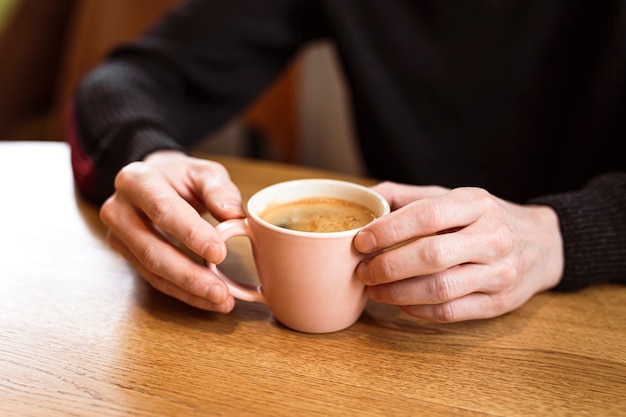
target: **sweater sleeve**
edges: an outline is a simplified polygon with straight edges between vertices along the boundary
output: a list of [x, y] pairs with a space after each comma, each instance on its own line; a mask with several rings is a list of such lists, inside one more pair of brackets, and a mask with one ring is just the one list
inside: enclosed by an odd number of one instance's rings
[[543, 196], [533, 199], [531, 203], [549, 205], [558, 213], [564, 247], [565, 261], [564, 273], [561, 282], [554, 290], [561, 291], [572, 291], [600, 282], [617, 282], [626, 283], [626, 172], [615, 172], [601, 175], [591, 180], [580, 190], [567, 193]]
[[280, 73], [302, 42], [298, 27], [298, 0], [270, 0], [259, 2], [240, 0], [190, 0], [183, 3], [143, 36], [115, 49], [102, 64], [87, 74], [81, 81], [75, 93], [72, 116], [68, 128], [68, 139], [71, 145], [73, 170], [78, 190], [91, 201], [99, 205], [112, 194], [115, 175], [125, 165], [159, 149], [187, 149], [197, 141], [241, 113]]

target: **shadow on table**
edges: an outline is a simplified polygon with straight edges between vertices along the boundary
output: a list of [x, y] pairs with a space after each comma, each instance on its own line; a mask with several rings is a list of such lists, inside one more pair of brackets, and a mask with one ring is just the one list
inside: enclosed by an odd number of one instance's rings
[[521, 308], [502, 316], [489, 319], [468, 321], [456, 323], [433, 323], [413, 317], [404, 312], [398, 307], [370, 301], [358, 324], [368, 336], [371, 343], [385, 345], [388, 349], [397, 351], [436, 352], [442, 353], [442, 348], [452, 354], [481, 345], [497, 339], [510, 337], [523, 333], [547, 301], [541, 296], [536, 296]]

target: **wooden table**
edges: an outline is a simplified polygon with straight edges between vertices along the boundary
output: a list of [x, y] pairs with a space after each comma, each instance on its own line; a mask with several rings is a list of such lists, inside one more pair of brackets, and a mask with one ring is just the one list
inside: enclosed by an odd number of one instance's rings
[[[97, 211], [76, 196], [71, 176], [68, 147], [63, 143], [1, 142], [0, 151], [0, 416], [110, 415], [313, 416], [349, 415], [368, 416], [561, 416], [626, 416], [626, 287], [602, 284], [573, 294], [546, 293], [538, 296], [516, 312], [496, 319], [444, 325], [421, 322], [392, 307], [370, 303], [359, 322], [347, 330], [327, 335], [300, 334], [276, 324], [266, 306], [240, 302], [230, 315], [199, 311], [152, 290], [106, 243]], [[337, 176], [330, 173], [258, 162], [221, 158], [246, 198], [257, 189], [280, 180], [311, 176]], [[255, 275], [244, 243], [234, 243], [227, 261], [231, 267]]]

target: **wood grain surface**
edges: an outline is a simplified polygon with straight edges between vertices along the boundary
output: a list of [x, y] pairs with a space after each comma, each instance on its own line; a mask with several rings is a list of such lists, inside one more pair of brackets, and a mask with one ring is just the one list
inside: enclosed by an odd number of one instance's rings
[[[423, 322], [405, 314], [395, 307], [370, 303], [361, 319], [347, 330], [325, 335], [302, 334], [281, 327], [263, 305], [239, 302], [229, 315], [200, 311], [153, 290], [105, 243], [105, 231], [96, 209], [79, 199], [73, 185], [67, 144], [44, 142], [0, 142], [0, 415], [13, 416], [351, 416], [626, 416], [626, 287], [602, 284], [576, 293], [541, 293], [517, 311], [496, 319], [443, 325]], [[372, 182], [299, 167], [218, 157], [225, 164], [246, 198], [261, 187], [285, 179], [319, 176], [352, 179], [368, 184]], [[232, 242], [225, 268], [252, 281], [255, 273], [246, 241]]]

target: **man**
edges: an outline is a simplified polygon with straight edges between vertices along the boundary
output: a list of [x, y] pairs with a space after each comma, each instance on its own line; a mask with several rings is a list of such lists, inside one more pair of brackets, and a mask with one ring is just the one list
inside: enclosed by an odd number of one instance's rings
[[225, 257], [225, 245], [198, 213], [207, 210], [220, 220], [243, 216], [240, 194], [221, 165], [188, 157], [185, 152], [195, 141], [238, 114], [271, 82], [301, 47], [316, 39], [328, 39], [335, 43], [348, 82], [359, 142], [370, 176], [390, 180], [375, 187], [389, 200], [394, 211], [363, 229], [353, 242], [360, 252], [371, 253], [420, 236], [428, 236], [360, 263], [356, 272], [373, 300], [400, 306], [411, 315], [442, 322], [495, 317], [517, 308], [539, 291], [574, 290], [601, 281], [626, 281], [626, 165], [620, 145], [626, 135], [626, 41], [626, 4], [610, 0], [600, 5], [569, 1], [394, 1], [271, 0], [256, 2], [241, 0], [189, 0], [138, 41], [121, 47], [83, 81], [77, 92], [72, 138], [74, 172], [81, 192], [93, 201], [102, 204], [101, 217], [110, 229], [110, 242], [155, 288], [200, 308], [228, 313], [235, 303], [221, 279], [174, 248], [159, 230], [171, 233], [202, 258], [217, 264]]

